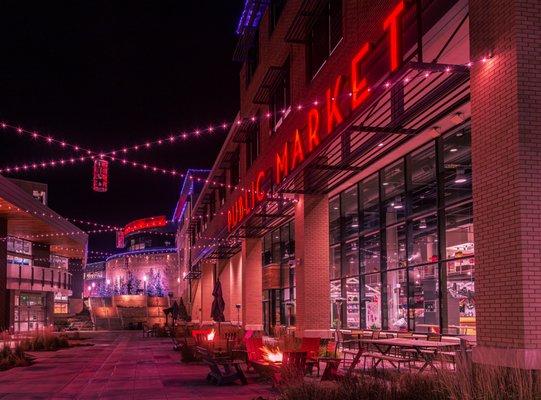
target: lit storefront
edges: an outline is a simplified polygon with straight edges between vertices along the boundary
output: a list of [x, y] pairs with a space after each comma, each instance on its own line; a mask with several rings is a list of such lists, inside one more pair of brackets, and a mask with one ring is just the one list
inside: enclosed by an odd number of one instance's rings
[[[344, 321], [342, 327], [352, 328], [427, 331], [457, 334], [473, 333], [475, 329], [474, 248], [473, 208], [472, 204], [470, 130], [468, 125], [458, 127], [417, 149], [331, 198], [329, 202], [331, 299], [333, 306], [332, 320]], [[345, 303], [339, 316], [338, 298], [345, 298]]]
[[[240, 300], [243, 326], [272, 333], [274, 328], [294, 325], [298, 336], [328, 336], [334, 327], [477, 336], [479, 348], [494, 350], [513, 343], [511, 353], [527, 365], [537, 365], [539, 350], [528, 350], [536, 337], [537, 317], [525, 318], [523, 307], [538, 316], [539, 298], [532, 291], [538, 257], [532, 249], [538, 247], [538, 201], [531, 186], [538, 185], [539, 148], [528, 124], [521, 123], [530, 110], [519, 113], [505, 81], [516, 81], [516, 54], [502, 48], [496, 37], [485, 37], [484, 24], [500, 29], [477, 1], [456, 0], [360, 2], [352, 0], [323, 0], [319, 1], [247, 2], [238, 27], [240, 38], [234, 58], [244, 63], [241, 72], [241, 109], [216, 160], [187, 225], [196, 292], [191, 311], [207, 322], [213, 283], [220, 278], [227, 299]], [[525, 327], [517, 343], [514, 324], [502, 324], [501, 315]], [[515, 272], [522, 277], [516, 285], [508, 285]], [[226, 318], [235, 319], [235, 309], [226, 309]], [[511, 44], [508, 31], [497, 32]]]

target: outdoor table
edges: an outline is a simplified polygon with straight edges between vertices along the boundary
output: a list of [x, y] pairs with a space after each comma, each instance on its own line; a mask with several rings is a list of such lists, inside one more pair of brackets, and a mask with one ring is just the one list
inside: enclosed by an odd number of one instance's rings
[[[448, 342], [440, 342], [417, 339], [397, 338], [390, 339], [363, 339], [359, 342], [366, 344], [373, 345], [382, 356], [388, 356], [392, 348], [407, 349], [414, 349], [416, 353], [424, 363], [418, 372], [422, 372], [429, 367], [436, 371], [437, 370], [433, 363], [439, 351], [450, 349], [457, 349], [460, 347], [460, 343]], [[359, 350], [352, 363], [347, 373], [351, 373], [365, 351], [364, 347], [360, 344]], [[381, 358], [373, 365], [376, 366], [385, 359]], [[397, 367], [390, 361], [393, 366]]]

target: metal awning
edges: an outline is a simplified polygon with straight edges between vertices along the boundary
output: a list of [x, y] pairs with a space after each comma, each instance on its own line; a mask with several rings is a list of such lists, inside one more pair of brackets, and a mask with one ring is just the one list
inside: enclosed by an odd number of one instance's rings
[[373, 89], [369, 101], [347, 118], [345, 123], [338, 127], [334, 134], [324, 139], [320, 147], [303, 162], [294, 173], [287, 177], [277, 190], [282, 193], [319, 193], [323, 194], [328, 193], [415, 135], [433, 127], [435, 123], [469, 101], [470, 97], [469, 78], [469, 68], [461, 65], [409, 62], [394, 75], [392, 84], [381, 84]]
[[271, 66], [267, 71], [261, 82], [260, 86], [255, 94], [253, 99], [253, 103], [258, 104], [269, 104], [272, 96], [278, 86], [285, 75], [285, 71], [283, 66]]
[[285, 42], [296, 43], [304, 43], [307, 41], [309, 34], [318, 18], [324, 10], [328, 0], [304, 0], [301, 5], [285, 37]]
[[250, 133], [259, 126], [258, 125], [257, 118], [252, 119], [248, 118], [243, 120], [240, 125], [238, 125], [237, 129], [232, 139], [233, 142], [238, 143], [246, 143]]

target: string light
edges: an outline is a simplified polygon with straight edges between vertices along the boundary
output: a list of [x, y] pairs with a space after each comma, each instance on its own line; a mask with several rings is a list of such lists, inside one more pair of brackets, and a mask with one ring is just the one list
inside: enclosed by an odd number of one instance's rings
[[[115, 157], [120, 154], [125, 154], [129, 152], [155, 148], [165, 144], [171, 144], [191, 138], [196, 137], [200, 137], [205, 134], [212, 134], [221, 129], [224, 131], [234, 126], [240, 126], [246, 122], [250, 122], [254, 123], [269, 118], [273, 115], [270, 111], [262, 115], [253, 115], [246, 117], [240, 117], [236, 118], [232, 121], [219, 122], [200, 124], [208, 128], [200, 128], [189, 130], [174, 134], [165, 135], [139, 143], [133, 145], [115, 148], [111, 150], [100, 153], [63, 140], [60, 140], [50, 135], [46, 136], [33, 130], [29, 130], [22, 127], [6, 123], [1, 123], [0, 127], [6, 130], [10, 130], [19, 135], [26, 135], [49, 144], [54, 144], [64, 148], [75, 150], [77, 152], [84, 152], [88, 155], [100, 155], [103, 157]], [[492, 58], [492, 55], [488, 55], [478, 60], [472, 60], [464, 64], [446, 65], [444, 72], [447, 73], [454, 72], [461, 67], [466, 67], [470, 68], [477, 63], [485, 63]], [[316, 99], [297, 104], [293, 109], [298, 112], [302, 112], [305, 108], [313, 106], [323, 106], [326, 102]], [[371, 91], [379, 87], [389, 88], [393, 83], [392, 79], [377, 85], [370, 86], [367, 90]], [[331, 98], [335, 101], [340, 98], [352, 97], [352, 92], [347, 92], [339, 96]], [[276, 113], [282, 115], [286, 114], [288, 110], [283, 109]], [[421, 75], [426, 78], [431, 75], [428, 71]], [[411, 82], [410, 78], [406, 78], [406, 83]]]

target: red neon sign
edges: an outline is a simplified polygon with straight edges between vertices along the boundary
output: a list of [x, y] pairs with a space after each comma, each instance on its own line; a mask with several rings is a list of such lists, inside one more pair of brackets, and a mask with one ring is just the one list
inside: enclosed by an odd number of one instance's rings
[[141, 219], [136, 220], [129, 223], [123, 228], [124, 236], [134, 232], [146, 229], [157, 228], [163, 227], [167, 225], [167, 220], [165, 216], [159, 216], [157, 217], [153, 217]]
[[264, 199], [266, 194], [261, 188], [265, 175], [265, 171], [259, 171], [255, 179], [250, 184], [250, 190], [245, 190], [244, 195], [240, 195], [229, 209], [227, 213], [227, 218], [228, 230], [231, 231], [235, 225], [239, 222], [255, 208], [258, 203]]
[[[365, 42], [360, 48], [351, 61], [351, 74], [348, 91], [351, 97], [350, 109], [345, 110], [346, 106], [338, 101], [344, 92], [344, 82], [348, 80], [341, 75], [337, 76], [333, 85], [325, 90], [326, 106], [323, 114], [326, 122], [326, 135], [331, 135], [337, 126], [343, 122], [345, 115], [358, 107], [366, 101], [370, 94], [367, 78], [363, 74], [362, 63], [373, 53], [373, 45], [369, 42]], [[300, 136], [299, 129], [295, 129], [291, 139], [292, 147], [287, 140], [280, 150], [275, 153], [274, 178], [277, 185], [295, 169], [303, 161], [307, 154], [311, 153], [321, 142], [320, 128], [321, 112], [318, 108], [312, 108], [307, 115], [307, 133], [305, 137]], [[391, 73], [399, 67], [402, 60], [402, 51], [401, 34], [402, 16], [405, 8], [404, 2], [400, 1], [386, 18], [383, 23], [383, 30], [389, 32], [389, 58], [390, 62], [389, 69]]]
[[[351, 97], [351, 102], [348, 110], [344, 104], [338, 101], [344, 92], [344, 86], [348, 79], [341, 75], [337, 76], [332, 86], [325, 91], [326, 105], [323, 114], [325, 118], [326, 135], [331, 135], [334, 131], [344, 120], [346, 114], [356, 109], [368, 99], [370, 94], [368, 79], [363, 72], [363, 63], [374, 51], [373, 45], [369, 42], [364, 42], [351, 61], [351, 74], [347, 90]], [[299, 128], [295, 129], [290, 141], [286, 141], [274, 156], [274, 181], [277, 185], [302, 163], [306, 157], [320, 145], [322, 136], [321, 127], [322, 112], [317, 108], [312, 108], [307, 113], [306, 134], [301, 136]], [[384, 20], [382, 25], [383, 31], [388, 32], [389, 44], [389, 72], [393, 72], [398, 69], [402, 61], [402, 19], [405, 9], [405, 1], [401, 0]], [[244, 197], [240, 195], [228, 212], [228, 229], [230, 230], [255, 207], [256, 201], [249, 202], [246, 191]], [[256, 200], [260, 201], [259, 194], [260, 181], [258, 174], [257, 184], [252, 183], [252, 189], [256, 186], [258, 195]]]

